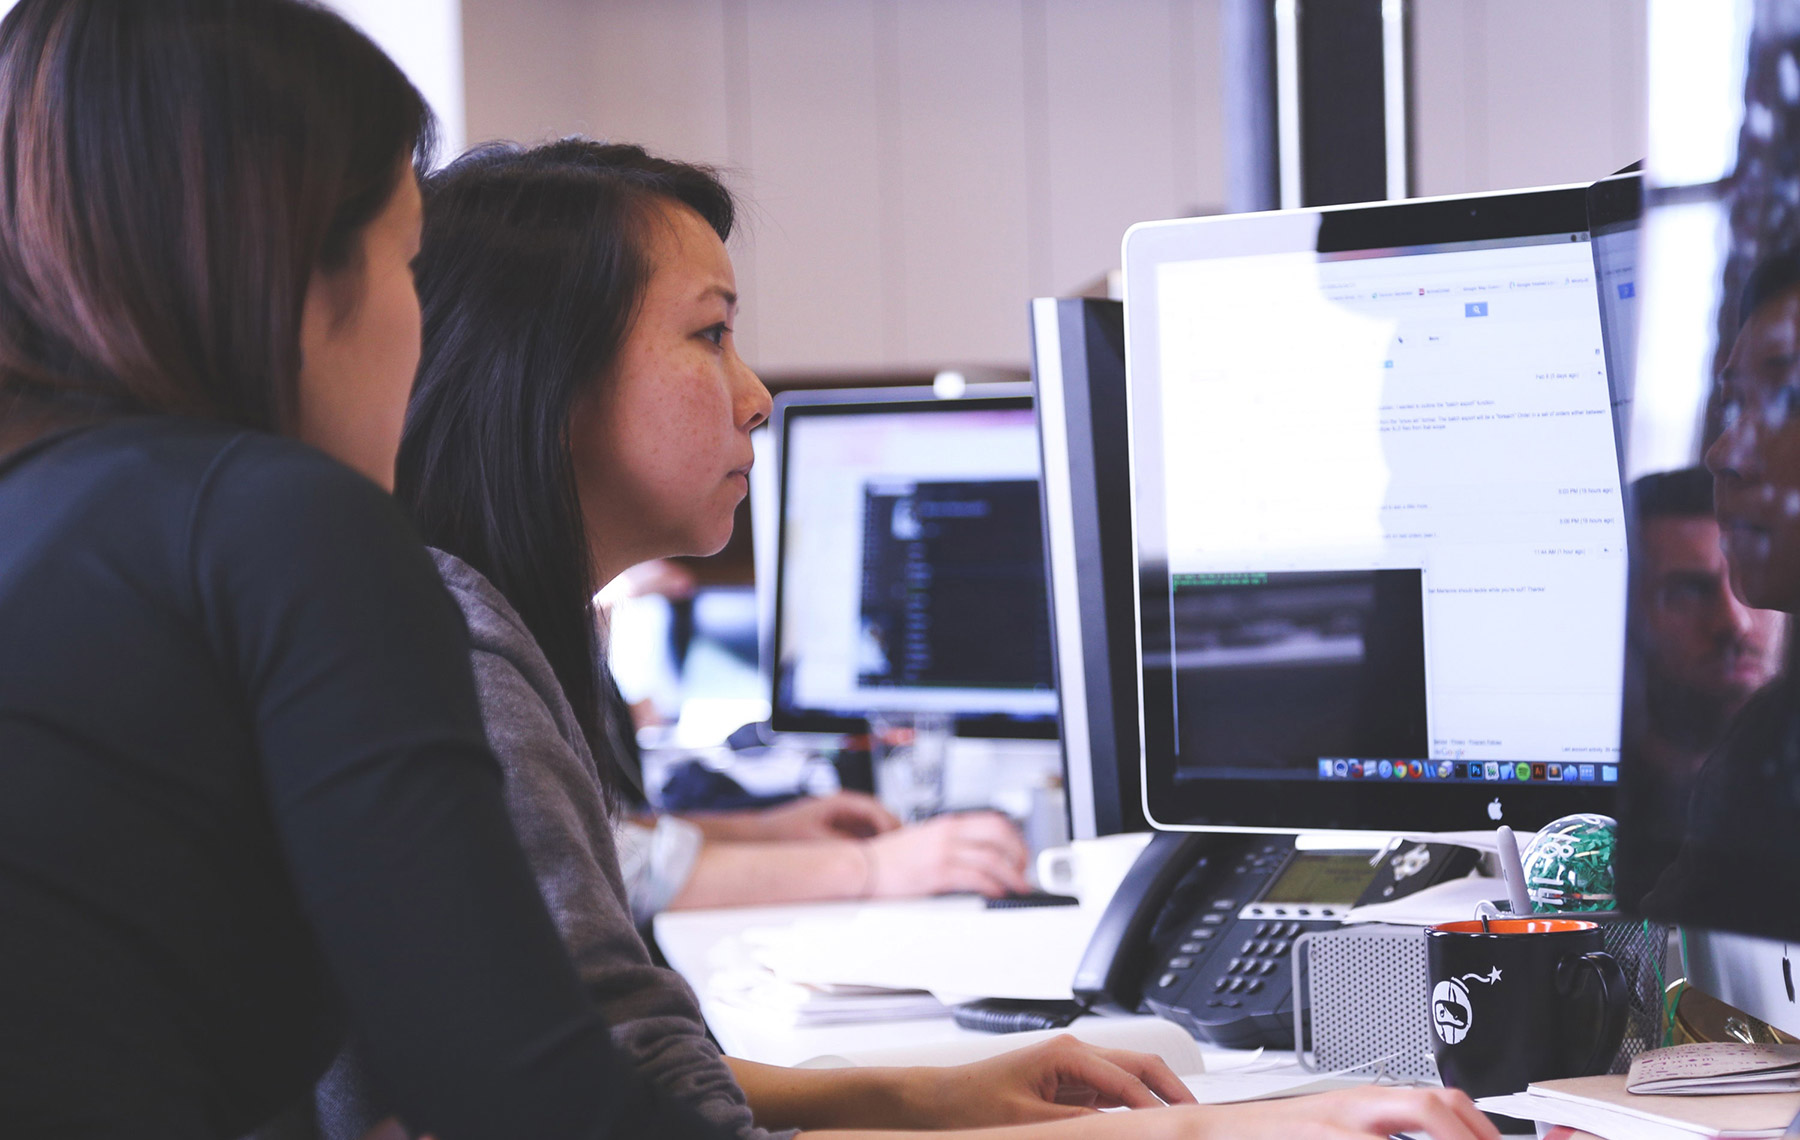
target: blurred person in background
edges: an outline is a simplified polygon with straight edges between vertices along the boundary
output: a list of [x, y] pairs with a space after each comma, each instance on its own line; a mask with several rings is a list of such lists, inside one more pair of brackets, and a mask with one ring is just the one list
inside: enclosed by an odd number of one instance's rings
[[1656, 784], [1646, 803], [1658, 816], [1652, 822], [1656, 832], [1678, 835], [1698, 772], [1734, 718], [1755, 693], [1779, 674], [1786, 642], [1787, 616], [1777, 611], [1751, 608], [1733, 593], [1713, 502], [1713, 474], [1701, 467], [1644, 475], [1632, 484], [1631, 507], [1635, 541], [1630, 603], [1631, 700], [1626, 717], [1629, 753], [1640, 767], [1634, 787], [1641, 791], [1652, 773]]

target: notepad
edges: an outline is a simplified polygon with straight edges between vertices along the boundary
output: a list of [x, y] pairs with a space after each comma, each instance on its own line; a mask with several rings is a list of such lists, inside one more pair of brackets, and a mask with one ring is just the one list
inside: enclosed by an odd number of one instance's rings
[[1626, 1076], [1615, 1075], [1550, 1081], [1534, 1084], [1524, 1093], [1478, 1099], [1477, 1106], [1484, 1111], [1536, 1122], [1582, 1129], [1609, 1140], [1752, 1140], [1756, 1138], [1779, 1138], [1800, 1109], [1800, 1094], [1738, 1094], [1703, 1097], [1635, 1094], [1626, 1091]]
[[1697, 1043], [1648, 1051], [1633, 1060], [1626, 1082], [1631, 1093], [1691, 1096], [1760, 1093], [1800, 1092], [1800, 1045], [1721, 1043]]

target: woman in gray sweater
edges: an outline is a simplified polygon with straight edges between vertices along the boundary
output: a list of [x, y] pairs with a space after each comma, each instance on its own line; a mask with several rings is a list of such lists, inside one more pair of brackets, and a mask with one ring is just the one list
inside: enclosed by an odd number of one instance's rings
[[[726, 542], [752, 459], [748, 433], [768, 415], [769, 394], [737, 354], [730, 330], [738, 299], [725, 241], [732, 227], [733, 200], [710, 171], [650, 157], [637, 148], [568, 140], [529, 151], [497, 146], [474, 151], [428, 181], [425, 231], [417, 271], [424, 317], [424, 350], [396, 472], [396, 491], [436, 553], [439, 568], [468, 620], [488, 739], [503, 768], [508, 805], [548, 906], [619, 1047], [656, 1086], [746, 1136], [763, 1136], [757, 1126], [816, 1129], [944, 1129], [1024, 1123], [991, 1136], [1292, 1136], [1295, 1126], [1330, 1120], [1350, 1138], [1418, 1128], [1442, 1140], [1495, 1135], [1461, 1094], [1381, 1089], [1293, 1104], [1100, 1116], [1096, 1108], [1192, 1102], [1189, 1093], [1158, 1059], [1061, 1041], [975, 1065], [951, 1068], [800, 1071], [723, 1059], [707, 1038], [692, 992], [674, 973], [653, 966], [633, 924], [611, 828], [626, 726], [606, 715], [591, 598], [612, 577], [649, 558], [714, 552]], [[1011, 856], [979, 833], [954, 858], [972, 864]], [[864, 844], [864, 895], [886, 872]]]

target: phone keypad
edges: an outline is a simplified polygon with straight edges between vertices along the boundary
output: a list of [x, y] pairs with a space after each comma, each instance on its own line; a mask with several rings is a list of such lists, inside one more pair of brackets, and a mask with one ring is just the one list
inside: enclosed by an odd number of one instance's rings
[[1179, 885], [1164, 906], [1165, 916], [1183, 920], [1181, 926], [1168, 929], [1159, 924], [1153, 936], [1150, 980], [1142, 992], [1145, 1010], [1172, 1019], [1199, 1038], [1237, 1048], [1290, 1041], [1296, 1009], [1304, 1009], [1306, 995], [1296, 992], [1289, 966], [1297, 940], [1308, 932], [1338, 927], [1348, 907], [1305, 901], [1260, 902], [1273, 873], [1279, 871], [1294, 848], [1290, 840], [1272, 840], [1238, 851], [1203, 874], [1197, 869]]

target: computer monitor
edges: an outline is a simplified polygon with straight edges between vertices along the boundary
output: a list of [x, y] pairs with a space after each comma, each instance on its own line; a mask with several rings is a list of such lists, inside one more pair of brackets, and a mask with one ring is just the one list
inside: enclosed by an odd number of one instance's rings
[[1738, 3], [1705, 15], [1656, 8], [1650, 21], [1651, 87], [1682, 113], [1653, 117], [1638, 256], [1641, 305], [1626, 453], [1634, 536], [1617, 891], [1622, 907], [1683, 928], [1689, 981], [1757, 1018], [1800, 1036], [1794, 953], [1800, 934], [1800, 680], [1792, 616], [1800, 607], [1800, 269], [1800, 221], [1794, 188], [1800, 184], [1800, 113], [1793, 100], [1800, 36], [1778, 8]]
[[1031, 303], [1033, 370], [1042, 448], [1046, 551], [1052, 612], [1061, 742], [1071, 837], [1080, 839], [1149, 829], [1142, 810], [1136, 707], [1137, 666], [1135, 653], [1134, 554], [1129, 506], [1128, 436], [1122, 304], [1115, 300], [1038, 298]]
[[773, 647], [772, 727], [785, 732], [863, 732], [871, 714], [949, 713], [960, 736], [1053, 737], [1057, 706], [1052, 669], [1040, 502], [1038, 437], [1028, 384], [975, 387], [959, 399], [940, 399], [929, 388], [785, 393], [776, 400], [773, 424], [779, 460], [779, 524]]
[[1615, 431], [1621, 433], [1630, 421], [1629, 412], [1634, 380], [1639, 327], [1638, 278], [1638, 220], [1641, 213], [1642, 175], [1634, 171], [1621, 173], [1594, 183], [1587, 191], [1587, 204], [1607, 366], [1614, 393]]
[[751, 432], [754, 461], [749, 478], [749, 493], [754, 581], [756, 586], [758, 654], [764, 693], [772, 693], [774, 670], [773, 648], [774, 635], [775, 593], [773, 586], [778, 573], [779, 513], [779, 485], [777, 457], [772, 428], [766, 423]]
[[1611, 809], [1618, 776], [1626, 556], [1619, 467], [1583, 189], [1563, 188], [1141, 224], [1124, 238], [1126, 344], [1130, 388], [1145, 812], [1158, 827], [1413, 830], [1538, 826], [1570, 812]]

